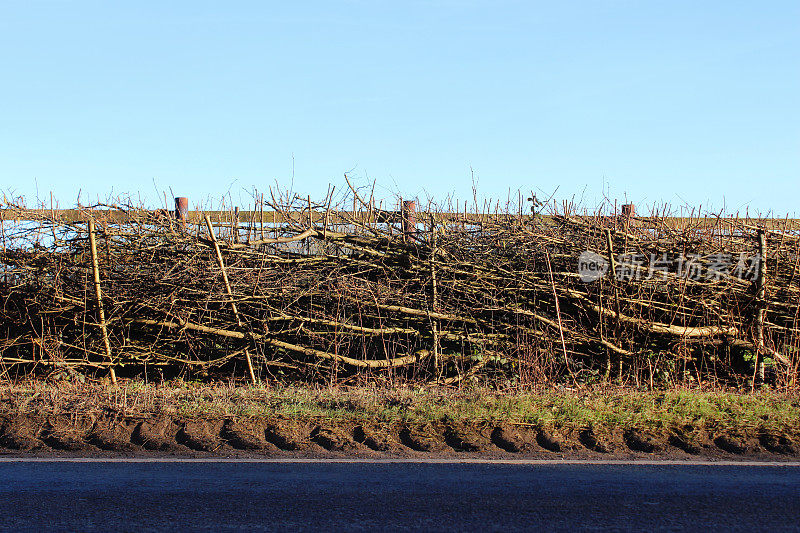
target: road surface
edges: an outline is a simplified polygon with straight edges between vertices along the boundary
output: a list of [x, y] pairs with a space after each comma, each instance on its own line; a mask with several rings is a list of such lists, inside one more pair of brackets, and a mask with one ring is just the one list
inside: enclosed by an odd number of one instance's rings
[[332, 530], [369, 531], [392, 530], [482, 531], [663, 530], [747, 530], [796, 531], [800, 528], [800, 465], [559, 464], [362, 462], [248, 462], [200, 461], [84, 462], [0, 462], [0, 531], [68, 530], [73, 531], [255, 531]]

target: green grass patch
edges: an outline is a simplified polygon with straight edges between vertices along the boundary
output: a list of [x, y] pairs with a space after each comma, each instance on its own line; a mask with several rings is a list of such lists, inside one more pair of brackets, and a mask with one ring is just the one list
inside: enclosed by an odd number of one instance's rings
[[797, 397], [766, 391], [749, 394], [715, 391], [691, 391], [647, 392], [611, 389], [578, 392], [566, 391], [517, 392], [503, 393], [487, 389], [456, 390], [433, 388], [358, 388], [258, 387], [221, 385], [151, 384], [128, 382], [116, 387], [82, 383], [53, 383], [30, 381], [19, 384], [0, 386], [0, 415], [31, 414], [37, 415], [86, 414], [114, 412], [124, 416], [167, 416], [191, 418], [216, 417], [272, 417], [349, 420], [356, 422], [399, 423], [423, 424], [444, 422], [505, 421], [551, 427], [587, 427], [654, 428], [691, 426], [695, 427], [772, 429], [783, 431], [800, 429], [800, 401]]

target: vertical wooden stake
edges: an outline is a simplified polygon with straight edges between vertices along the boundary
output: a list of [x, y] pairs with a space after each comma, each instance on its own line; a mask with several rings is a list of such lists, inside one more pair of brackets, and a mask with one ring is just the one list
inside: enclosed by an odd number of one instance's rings
[[[613, 243], [610, 229], [605, 229], [607, 249], [607, 254], [611, 276], [612, 291], [614, 303], [614, 336], [618, 338], [620, 331], [620, 324], [619, 319], [621, 311], [616, 281], [617, 271], [617, 267], [613, 249]], [[606, 371], [606, 379], [611, 378], [612, 358], [612, 352], [608, 351], [608, 355]], [[619, 370], [619, 380], [622, 381], [622, 360], [621, 355], [617, 355]]]
[[371, 223], [372, 225], [373, 211], [373, 198], [371, 195], [370, 200], [370, 202], [368, 208], [367, 223], [368, 228]]
[[323, 236], [323, 240], [327, 239], [327, 234], [328, 226], [330, 222], [330, 212], [331, 204], [333, 196], [331, 195], [328, 200], [324, 217]]
[[[4, 227], [5, 225], [5, 217], [4, 210], [0, 210], [0, 237], [2, 240], [3, 253], [7, 254], [5, 233]], [[3, 264], [3, 274], [4, 282], [7, 286], [8, 282], [7, 267]]]
[[265, 239], [264, 224], [264, 213], [263, 209], [264, 203], [263, 192], [260, 197], [259, 207], [260, 221], [260, 239], [263, 240]]
[[[309, 222], [309, 229], [313, 229], [314, 225], [312, 206], [311, 202], [310, 195], [307, 196], [308, 209], [309, 213], [308, 212]], [[306, 255], [311, 255], [311, 239], [306, 239]]]
[[764, 229], [758, 229], [758, 236], [759, 258], [759, 268], [756, 281], [757, 303], [757, 309], [755, 318], [756, 340], [755, 368], [753, 377], [752, 388], [755, 389], [756, 381], [764, 382], [764, 364], [762, 354], [764, 350], [764, 325], [766, 314], [766, 296], [767, 256], [766, 233]]
[[358, 224], [355, 223], [356, 215], [356, 195], [357, 194], [353, 193], [353, 214], [352, 219], [354, 222], [355, 226], [353, 226], [353, 233], [357, 235], [358, 233]]
[[[89, 234], [93, 273], [93, 277], [99, 320], [99, 325], [103, 338], [106, 356], [112, 364], [113, 360], [110, 343], [108, 336], [103, 304], [100, 278], [99, 265], [95, 234], [96, 230], [94, 221], [91, 217], [89, 220]], [[110, 365], [109, 371], [113, 385], [117, 385], [117, 381], [114, 368]]]
[[[438, 307], [438, 291], [435, 266], [436, 246], [436, 226], [433, 214], [430, 215], [431, 239], [431, 245], [430, 268], [432, 291], [432, 303], [431, 308], [433, 312], [436, 312]], [[441, 372], [440, 365], [438, 323], [438, 319], [431, 320], [429, 316], [431, 324], [433, 343], [434, 365], [438, 380]]]
[[554, 297], [554, 301], [559, 331], [563, 353], [565, 366], [574, 380], [574, 376], [572, 372], [569, 359], [564, 336], [559, 303], [550, 260], [549, 252], [545, 248], [545, 256], [548, 269], [549, 277]]
[[[232, 310], [239, 326], [243, 326], [237, 307], [232, 297], [232, 291], [227, 274], [223, 258], [217, 241], [215, 235], [211, 221], [208, 215], [205, 215], [205, 221], [215, 253], [218, 265], [221, 271], [227, 295], [231, 298], [230, 302]], [[252, 384], [256, 385], [257, 381], [255, 376], [249, 349], [246, 347], [244, 351]]]
[[251, 230], [253, 235], [253, 240], [255, 240], [256, 234], [255, 223], [255, 219], [257, 211], [257, 207], [254, 199], [253, 209], [250, 214], [250, 218], [249, 225], [246, 232], [246, 242], [249, 244], [251, 240]]

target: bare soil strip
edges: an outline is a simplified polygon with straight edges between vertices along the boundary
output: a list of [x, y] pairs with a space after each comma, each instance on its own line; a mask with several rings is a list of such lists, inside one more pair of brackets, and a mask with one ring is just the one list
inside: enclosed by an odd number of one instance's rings
[[342, 420], [323, 420], [292, 418], [249, 419], [213, 418], [188, 419], [177, 417], [124, 418], [119, 416], [17, 415], [0, 417], [0, 453], [4, 455], [42, 457], [79, 455], [88, 457], [141, 456], [198, 457], [369, 459], [387, 458], [410, 459], [578, 459], [582, 460], [657, 459], [661, 460], [750, 459], [783, 461], [800, 458], [800, 436], [797, 432], [784, 434], [742, 430], [714, 430], [677, 427], [654, 430], [611, 428], [574, 429], [570, 428], [548, 428], [504, 422], [485, 422], [431, 423], [425, 425], [368, 423]]

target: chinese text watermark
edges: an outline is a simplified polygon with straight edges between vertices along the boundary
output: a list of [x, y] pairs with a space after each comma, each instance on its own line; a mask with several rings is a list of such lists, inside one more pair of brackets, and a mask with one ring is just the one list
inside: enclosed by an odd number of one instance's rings
[[[761, 264], [760, 255], [721, 253], [712, 254], [704, 256], [699, 254], [644, 254], [626, 253], [614, 257], [614, 277], [618, 280], [648, 280], [665, 277], [669, 274], [688, 280], [698, 280], [715, 281], [730, 277], [751, 281], [756, 281]], [[581, 281], [588, 283], [601, 279], [611, 270], [609, 259], [592, 251], [585, 251], [580, 254], [578, 261], [578, 271]]]

